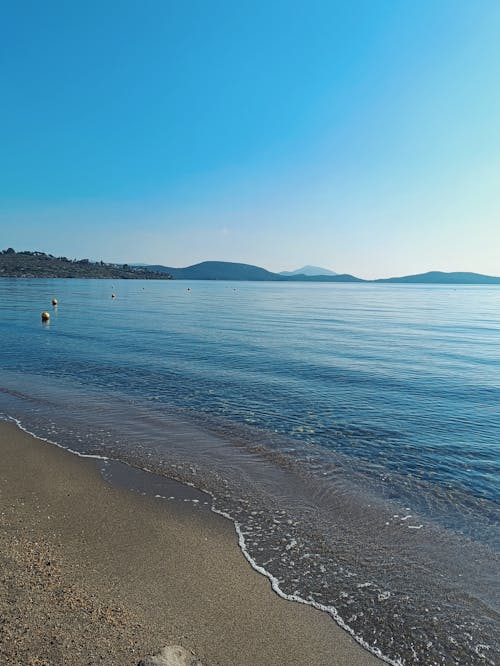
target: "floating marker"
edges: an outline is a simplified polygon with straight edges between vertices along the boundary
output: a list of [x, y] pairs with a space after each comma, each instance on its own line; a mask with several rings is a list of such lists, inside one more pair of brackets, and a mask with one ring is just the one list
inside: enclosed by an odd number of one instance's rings
[[42, 322], [49, 322], [50, 320], [50, 316], [49, 312], [45, 312], [47, 311], [41, 313], [41, 318]]
[[111, 298], [114, 299], [115, 299], [115, 295], [116, 294], [112, 293]]
[[58, 302], [56, 298], [53, 298], [51, 302], [53, 306], [57, 306]]

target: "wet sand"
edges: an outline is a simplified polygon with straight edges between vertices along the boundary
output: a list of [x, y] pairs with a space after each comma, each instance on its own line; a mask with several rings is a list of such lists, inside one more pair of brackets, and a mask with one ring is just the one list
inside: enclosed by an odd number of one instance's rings
[[271, 589], [269, 581], [251, 568], [239, 549], [233, 524], [198, 505], [154, 499], [104, 482], [95, 461], [83, 459], [27, 435], [12, 424], [0, 423], [0, 663], [13, 666], [136, 665], [142, 656], [158, 652], [162, 646], [174, 643], [193, 651], [205, 666], [264, 666], [297, 664], [303, 666], [376, 666], [383, 663], [361, 648], [323, 612], [279, 598]]

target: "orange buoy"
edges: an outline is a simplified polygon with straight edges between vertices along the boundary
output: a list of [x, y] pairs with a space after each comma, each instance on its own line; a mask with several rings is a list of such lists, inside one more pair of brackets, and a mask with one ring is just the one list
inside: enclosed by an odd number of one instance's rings
[[58, 302], [56, 298], [53, 298], [51, 302], [53, 306], [57, 306]]
[[50, 318], [50, 314], [46, 311], [41, 313], [41, 318], [42, 322], [49, 322]]

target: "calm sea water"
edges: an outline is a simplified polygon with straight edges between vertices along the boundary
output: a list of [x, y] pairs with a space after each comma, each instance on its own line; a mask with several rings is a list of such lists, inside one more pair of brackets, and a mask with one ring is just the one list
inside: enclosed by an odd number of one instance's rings
[[[235, 519], [245, 555], [269, 575], [278, 593], [322, 607], [369, 649], [394, 664], [494, 664], [498, 661], [499, 639], [500, 295], [499, 287], [195, 282], [40, 280], [1, 279], [0, 284], [0, 416], [15, 419], [33, 433], [82, 452], [98, 453], [190, 482], [212, 493], [214, 508]], [[40, 312], [49, 309], [51, 324], [41, 325]], [[49, 305], [52, 296], [60, 300], [56, 310]]]

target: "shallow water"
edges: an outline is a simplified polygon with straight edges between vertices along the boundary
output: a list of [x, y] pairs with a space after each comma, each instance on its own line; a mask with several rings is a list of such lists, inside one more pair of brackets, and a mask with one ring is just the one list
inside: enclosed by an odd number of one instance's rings
[[[500, 426], [500, 287], [249, 283], [44, 280], [0, 280], [1, 381], [0, 414], [18, 419], [30, 431], [65, 446], [116, 458], [192, 483], [212, 493], [215, 509], [231, 516], [237, 523], [245, 555], [268, 573], [281, 593], [325, 608], [359, 640], [394, 664], [493, 664], [498, 659], [499, 611], [498, 585]], [[38, 318], [54, 296], [60, 301], [47, 327]]]

